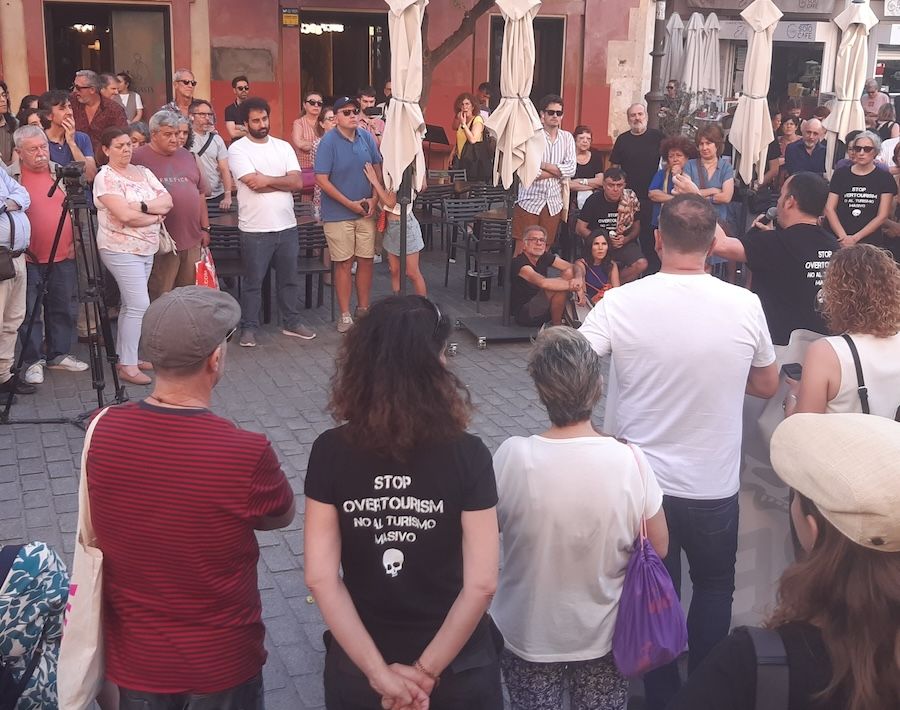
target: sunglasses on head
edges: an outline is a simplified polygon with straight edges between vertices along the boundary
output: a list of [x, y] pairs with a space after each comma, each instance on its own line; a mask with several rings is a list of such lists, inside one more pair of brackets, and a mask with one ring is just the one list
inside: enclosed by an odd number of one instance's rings
[[196, 86], [198, 82], [196, 80], [178, 79], [177, 81], [182, 84], [186, 86], [190, 85], [191, 86], [195, 87]]
[[543, 112], [549, 116], [555, 116], [562, 117], [564, 112], [562, 111], [564, 110], [555, 110], [545, 109]]
[[854, 146], [849, 149], [853, 152], [861, 152], [867, 154], [872, 152], [875, 150], [874, 146]]
[[357, 108], [352, 109], [343, 109], [339, 111], [343, 116], [348, 117], [352, 115], [359, 115], [361, 111]]
[[308, 99], [307, 98], [306, 103], [313, 106], [320, 106], [320, 107], [324, 105], [324, 102], [320, 100], [316, 100]]

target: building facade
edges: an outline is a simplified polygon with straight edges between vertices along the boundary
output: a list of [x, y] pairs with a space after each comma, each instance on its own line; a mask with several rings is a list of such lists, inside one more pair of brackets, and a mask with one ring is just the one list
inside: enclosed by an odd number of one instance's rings
[[[130, 71], [149, 111], [171, 99], [171, 71], [189, 66], [198, 82], [195, 96], [211, 97], [219, 115], [233, 98], [229, 80], [238, 73], [249, 76], [253, 94], [264, 96], [272, 105], [273, 132], [283, 136], [299, 112], [301, 91], [312, 87], [331, 96], [351, 93], [370, 83], [380, 90], [390, 70], [386, 4], [381, 0], [131, 0], [80, 2], [65, 0], [4, 0], [0, 5], [0, 75], [7, 81], [14, 104], [25, 94], [70, 86], [75, 70], [88, 67], [97, 71]], [[615, 3], [596, 0], [544, 0], [535, 24], [537, 53], [535, 92], [561, 93], [566, 103], [565, 128], [585, 123], [593, 127], [595, 144], [606, 147], [625, 126], [624, 109], [649, 91], [650, 55], [655, 4], [652, 0], [625, 0]], [[426, 114], [428, 122], [450, 128], [454, 97], [488, 80], [498, 86], [503, 20], [496, 7], [478, 20], [473, 33], [435, 69]], [[429, 45], [434, 48], [460, 25], [467, 2], [432, 1], [429, 6]]]

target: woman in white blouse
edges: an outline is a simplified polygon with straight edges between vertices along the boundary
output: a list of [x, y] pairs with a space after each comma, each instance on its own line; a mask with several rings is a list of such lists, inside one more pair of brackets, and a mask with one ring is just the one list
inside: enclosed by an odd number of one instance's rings
[[153, 366], [138, 359], [138, 346], [143, 315], [150, 303], [147, 285], [155, 254], [159, 246], [160, 225], [173, 204], [171, 196], [149, 169], [131, 164], [132, 142], [127, 130], [112, 126], [101, 134], [101, 147], [109, 162], [97, 174], [93, 187], [94, 202], [98, 212], [97, 244], [101, 260], [116, 280], [121, 293], [122, 305], [118, 321], [117, 351], [119, 356], [119, 378], [134, 384], [150, 384], [150, 378], [141, 371]]

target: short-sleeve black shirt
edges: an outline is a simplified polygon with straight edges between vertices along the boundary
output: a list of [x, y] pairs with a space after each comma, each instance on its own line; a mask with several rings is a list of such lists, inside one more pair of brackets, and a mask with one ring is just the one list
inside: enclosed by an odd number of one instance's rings
[[[829, 191], [838, 195], [836, 214], [845, 231], [850, 235], [858, 232], [877, 216], [882, 194], [897, 195], [897, 186], [893, 177], [886, 171], [875, 169], [866, 175], [856, 175], [849, 166], [835, 171], [831, 180]], [[877, 232], [862, 241], [882, 246], [882, 233], [879, 229]]]
[[583, 165], [576, 162], [576, 167], [574, 177], [576, 180], [581, 178], [592, 179], [599, 173], [603, 173], [603, 162], [601, 153], [591, 148], [589, 161]]
[[610, 158], [610, 162], [621, 166], [626, 174], [626, 185], [636, 193], [639, 199], [647, 200], [650, 182], [659, 168], [660, 156], [660, 145], [664, 136], [658, 129], [648, 128], [643, 134], [635, 135], [629, 131], [621, 134], [616, 139]]
[[834, 236], [817, 226], [809, 224], [798, 224], [786, 229], [752, 230], [742, 240], [747, 258], [747, 263], [753, 275], [751, 288], [759, 296], [773, 341], [776, 345], [786, 345], [793, 330], [802, 328], [821, 333], [828, 332], [824, 321], [816, 308], [816, 297], [821, 286], [826, 266], [838, 244]]
[[616, 230], [618, 219], [618, 201], [612, 203], [606, 199], [603, 190], [601, 189], [593, 193], [586, 201], [577, 218], [586, 223], [590, 231], [601, 230], [608, 234], [610, 230]]
[[485, 510], [496, 505], [498, 499], [490, 452], [478, 437], [464, 433], [447, 442], [431, 443], [414, 451], [406, 463], [380, 458], [354, 443], [346, 425], [322, 433], [312, 446], [305, 483], [305, 496], [336, 507], [339, 517], [343, 579], [363, 622], [387, 662], [412, 663], [433, 638], [463, 586], [461, 515], [465, 511]]
[[521, 253], [512, 260], [511, 266], [512, 274], [510, 303], [512, 313], [518, 313], [522, 306], [538, 293], [540, 289], [522, 278], [519, 273], [524, 266], [530, 266], [543, 277], [547, 277], [551, 266], [555, 260], [555, 255], [548, 251], [539, 257], [536, 264], [532, 264], [525, 253]]
[[224, 115], [224, 120], [233, 122], [237, 125], [243, 125], [243, 118], [240, 106], [237, 103], [233, 102], [225, 108]]

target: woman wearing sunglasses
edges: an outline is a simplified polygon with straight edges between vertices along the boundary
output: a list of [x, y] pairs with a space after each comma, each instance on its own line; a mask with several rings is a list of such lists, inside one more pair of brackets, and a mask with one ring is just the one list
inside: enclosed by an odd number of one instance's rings
[[324, 103], [322, 94], [316, 91], [308, 91], [305, 96], [301, 109], [301, 114], [292, 124], [291, 142], [296, 152], [303, 176], [303, 188], [311, 188], [315, 184], [313, 147], [316, 142], [325, 132], [319, 121]]
[[847, 246], [862, 242], [884, 247], [883, 223], [890, 217], [894, 197], [898, 192], [897, 184], [890, 174], [877, 168], [875, 162], [881, 147], [881, 139], [874, 132], [866, 130], [856, 136], [850, 144], [849, 152], [853, 161], [852, 165], [836, 170], [832, 177], [825, 209], [825, 215], [832, 230], [842, 246]]
[[305, 482], [305, 579], [329, 628], [324, 672], [325, 704], [329, 710], [426, 709], [496, 710], [503, 707], [497, 632], [486, 613], [497, 582], [499, 557], [496, 485], [490, 452], [480, 439], [466, 432], [472, 408], [467, 388], [448, 367], [443, 353], [453, 325], [434, 303], [421, 296], [392, 296], [376, 302], [345, 336], [332, 382], [330, 410], [342, 425], [321, 434], [312, 447]]

